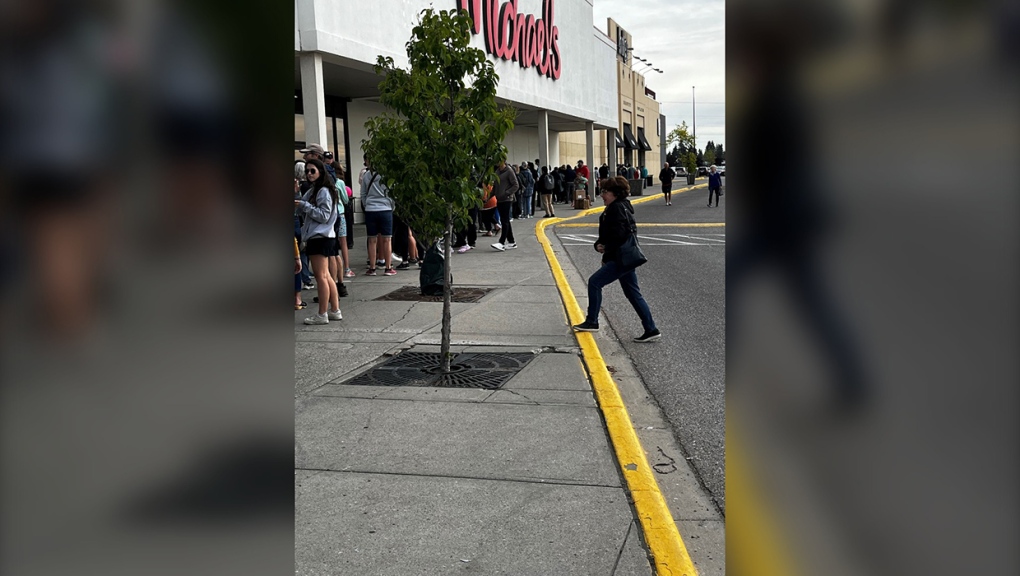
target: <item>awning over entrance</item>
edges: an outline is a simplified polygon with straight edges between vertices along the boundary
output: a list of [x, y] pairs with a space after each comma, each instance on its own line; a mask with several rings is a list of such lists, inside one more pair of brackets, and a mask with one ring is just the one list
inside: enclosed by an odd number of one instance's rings
[[615, 135], [616, 145], [617, 148], [623, 148], [626, 146], [625, 145], [618, 131]]
[[645, 151], [651, 151], [652, 147], [651, 146], [645, 137], [643, 129], [639, 128], [638, 133], [638, 138], [640, 145], [641, 149]]
[[624, 136], [625, 148], [629, 150], [638, 148], [638, 144], [632, 132], [629, 124], [624, 124]]

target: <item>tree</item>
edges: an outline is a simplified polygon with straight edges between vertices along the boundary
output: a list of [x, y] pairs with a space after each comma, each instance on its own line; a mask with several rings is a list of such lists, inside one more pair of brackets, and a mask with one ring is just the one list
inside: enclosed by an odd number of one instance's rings
[[693, 136], [688, 129], [686, 122], [682, 122], [682, 124], [673, 129], [667, 136], [667, 144], [675, 144], [678, 148], [678, 164], [684, 166], [690, 174], [695, 173], [697, 166], [694, 151], [695, 141]]
[[671, 149], [667, 152], [666, 161], [671, 167], [675, 167], [679, 165], [679, 161], [681, 150], [679, 144], [677, 144]]
[[380, 82], [381, 102], [398, 114], [386, 113], [366, 122], [369, 138], [362, 142], [366, 157], [388, 187], [402, 217], [419, 237], [431, 244], [442, 238], [445, 255], [442, 324], [441, 367], [444, 372], [450, 372], [452, 235], [455, 226], [468, 224], [468, 210], [481, 205], [480, 184], [495, 181], [495, 167], [507, 154], [501, 142], [513, 127], [515, 112], [512, 108], [497, 106], [495, 99], [498, 75], [483, 51], [469, 46], [472, 21], [465, 10], [436, 11], [429, 7], [421, 12], [406, 47], [410, 70], [396, 68], [392, 58], [379, 56], [374, 70], [385, 78]]
[[715, 144], [710, 140], [706, 146], [704, 154], [705, 164], [712, 165], [716, 163], [716, 148]]
[[723, 145], [719, 144], [716, 148], [716, 160], [718, 164], [725, 164], [725, 155]]
[[702, 150], [698, 150], [697, 153], [696, 160], [697, 166], [704, 166], [705, 164], [705, 158], [704, 153]]

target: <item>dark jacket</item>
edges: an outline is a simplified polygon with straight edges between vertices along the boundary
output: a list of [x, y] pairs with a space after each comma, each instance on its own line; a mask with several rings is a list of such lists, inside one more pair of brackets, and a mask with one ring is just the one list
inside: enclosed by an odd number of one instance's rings
[[671, 184], [675, 176], [673, 170], [669, 168], [664, 168], [659, 174], [659, 180], [664, 184]]
[[503, 170], [497, 171], [498, 179], [493, 188], [493, 193], [496, 198], [498, 203], [515, 201], [515, 194], [520, 188], [516, 174], [510, 166], [506, 165]]
[[709, 172], [709, 179], [708, 188], [711, 190], [716, 190], [721, 189], [721, 174], [718, 172], [713, 173]]
[[605, 208], [599, 220], [599, 235], [595, 245], [602, 244], [605, 248], [602, 258], [603, 263], [616, 260], [620, 246], [631, 236], [631, 221], [634, 210], [629, 200], [625, 198], [616, 200]]
[[568, 167], [564, 173], [564, 181], [567, 183], [573, 183], [576, 179], [576, 171], [572, 168], [568, 166]]

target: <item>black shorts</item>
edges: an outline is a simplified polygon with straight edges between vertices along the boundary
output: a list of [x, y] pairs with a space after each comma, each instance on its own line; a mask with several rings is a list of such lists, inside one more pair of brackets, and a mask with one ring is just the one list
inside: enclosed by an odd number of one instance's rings
[[308, 240], [306, 246], [306, 252], [309, 256], [314, 255], [320, 255], [330, 257], [339, 255], [339, 245], [336, 238], [315, 237]]

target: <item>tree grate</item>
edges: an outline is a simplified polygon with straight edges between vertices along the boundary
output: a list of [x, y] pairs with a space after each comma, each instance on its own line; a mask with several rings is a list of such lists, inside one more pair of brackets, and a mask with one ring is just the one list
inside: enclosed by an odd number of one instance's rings
[[466, 353], [455, 355], [451, 362], [452, 372], [445, 375], [439, 372], [440, 354], [406, 351], [395, 356], [379, 366], [344, 383], [348, 385], [428, 387], [453, 388], [498, 389], [529, 364], [537, 355], [530, 353]]

